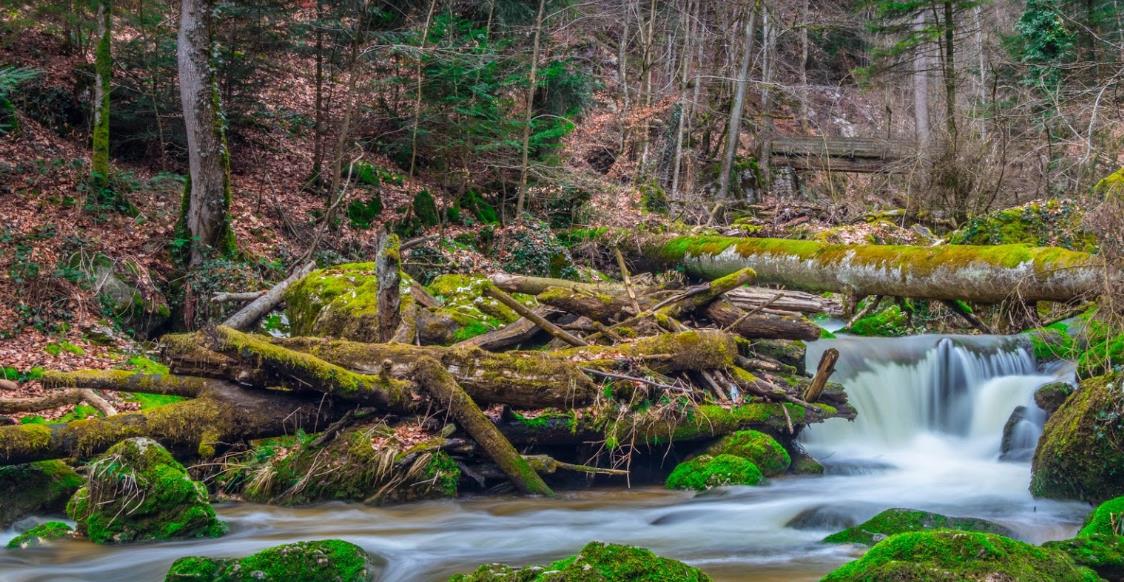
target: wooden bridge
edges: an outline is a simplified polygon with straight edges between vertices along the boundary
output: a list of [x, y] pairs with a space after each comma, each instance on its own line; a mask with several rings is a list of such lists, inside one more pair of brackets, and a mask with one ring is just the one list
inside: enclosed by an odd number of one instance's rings
[[913, 156], [916, 150], [913, 141], [876, 138], [854, 138], [811, 136], [788, 137], [774, 137], [771, 142], [771, 153], [770, 162], [773, 168], [788, 167], [796, 171], [808, 170], [865, 173], [893, 172], [901, 171], [904, 164], [898, 163]]

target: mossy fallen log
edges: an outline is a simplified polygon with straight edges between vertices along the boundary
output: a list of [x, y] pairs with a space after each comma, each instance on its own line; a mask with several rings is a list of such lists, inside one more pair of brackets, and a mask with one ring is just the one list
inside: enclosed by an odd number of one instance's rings
[[743, 337], [753, 339], [781, 339], [814, 340], [820, 337], [821, 329], [810, 321], [797, 315], [785, 316], [761, 312], [747, 311], [726, 300], [718, 300], [708, 305], [705, 310], [706, 316], [719, 326]]
[[[725, 276], [747, 267], [756, 270], [758, 282], [815, 292], [829, 291], [901, 297], [961, 300], [982, 303], [997, 303], [1016, 296], [1027, 301], [1042, 300], [1066, 302], [1100, 293], [1105, 287], [1105, 266], [1096, 256], [1054, 247], [1034, 247], [1020, 244], [993, 246], [950, 245], [931, 247], [896, 245], [842, 245], [799, 240], [713, 236], [650, 236], [629, 247], [646, 267], [662, 269], [681, 268], [693, 276], [709, 279]], [[1119, 273], [1111, 272], [1111, 278], [1120, 279]]]
[[46, 371], [41, 379], [44, 386], [55, 388], [72, 388], [99, 389], [124, 392], [133, 392], [192, 397], [196, 396], [207, 387], [211, 380], [202, 377], [165, 374], [148, 374], [124, 370], [78, 370], [69, 372]]

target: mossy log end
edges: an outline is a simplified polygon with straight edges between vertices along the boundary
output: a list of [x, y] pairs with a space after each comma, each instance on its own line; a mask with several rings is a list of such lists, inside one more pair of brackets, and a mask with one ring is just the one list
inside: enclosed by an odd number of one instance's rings
[[123, 439], [142, 436], [150, 437], [184, 457], [212, 457], [218, 444], [295, 433], [298, 429], [315, 433], [343, 415], [346, 408], [312, 398], [307, 399], [291, 394], [248, 390], [220, 381], [213, 381], [195, 398], [152, 409], [105, 418], [94, 417], [56, 425], [30, 424], [0, 427], [0, 464], [15, 464], [55, 458], [87, 458], [102, 452]]
[[50, 371], [45, 372], [41, 380], [45, 386], [55, 388], [74, 388], [97, 389], [125, 392], [136, 392], [190, 397], [194, 397], [207, 388], [211, 380], [199, 377], [164, 374], [147, 374], [123, 370], [79, 370], [70, 372]]
[[[1019, 245], [980, 246], [952, 245], [929, 247], [894, 245], [842, 245], [799, 240], [713, 236], [652, 236], [642, 240], [638, 246], [640, 263], [650, 268], [663, 269], [681, 267], [690, 275], [713, 280], [747, 267], [756, 270], [758, 282], [779, 285], [813, 292], [832, 291], [868, 295], [957, 300], [996, 304], [1015, 295], [1026, 300], [1068, 301], [1097, 294], [1104, 288], [1105, 266], [1096, 256], [1060, 248]], [[1119, 279], [1121, 274], [1113, 272], [1112, 277]]]
[[553, 496], [553, 491], [483, 413], [472, 399], [457, 383], [454, 377], [435, 358], [423, 357], [417, 362], [416, 371], [418, 381], [449, 413], [464, 430], [481, 446], [508, 477], [519, 491], [529, 494]]
[[478, 403], [503, 403], [518, 407], [569, 407], [589, 404], [597, 394], [598, 385], [571, 363], [548, 352], [533, 351], [494, 353], [470, 346], [443, 347], [400, 344], [378, 344], [316, 338], [290, 338], [272, 340], [277, 346], [306, 353], [345, 368], [368, 374], [380, 374], [389, 361], [389, 375], [399, 378], [413, 378], [418, 362], [424, 358], [431, 358], [441, 363], [472, 398]]

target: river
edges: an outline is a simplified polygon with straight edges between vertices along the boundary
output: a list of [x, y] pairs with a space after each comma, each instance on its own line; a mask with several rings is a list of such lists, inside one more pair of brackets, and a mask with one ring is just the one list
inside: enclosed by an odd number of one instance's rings
[[[776, 478], [763, 487], [725, 487], [697, 495], [649, 487], [568, 492], [555, 499], [479, 497], [378, 508], [336, 503], [296, 508], [243, 504], [218, 505], [218, 512], [231, 526], [230, 534], [219, 539], [115, 547], [70, 540], [43, 548], [0, 552], [0, 579], [7, 581], [60, 581], [161, 580], [172, 560], [185, 555], [242, 556], [282, 542], [339, 537], [362, 546], [380, 559], [384, 581], [439, 580], [484, 562], [543, 563], [570, 554], [590, 540], [635, 544], [700, 567], [718, 581], [814, 580], [860, 553], [858, 548], [818, 543], [824, 536], [894, 506], [990, 519], [1010, 528], [1022, 539], [1034, 543], [1071, 536], [1090, 508], [1083, 504], [1032, 499], [1028, 491], [1030, 462], [998, 460], [1003, 427], [1016, 405], [1031, 409], [1015, 440], [1032, 444], [1041, 430], [1041, 412], [1033, 405], [1033, 392], [1041, 385], [1073, 374], [1068, 367], [1041, 369], [1027, 351], [1010, 337], [934, 336], [902, 338], [856, 338], [843, 336], [810, 344], [808, 358], [813, 366], [825, 348], [836, 347], [842, 353], [834, 379], [843, 383], [859, 413], [856, 422], [833, 420], [806, 430], [801, 439], [805, 447], [828, 468], [825, 475]], [[0, 535], [0, 543], [15, 535], [11, 530]]]

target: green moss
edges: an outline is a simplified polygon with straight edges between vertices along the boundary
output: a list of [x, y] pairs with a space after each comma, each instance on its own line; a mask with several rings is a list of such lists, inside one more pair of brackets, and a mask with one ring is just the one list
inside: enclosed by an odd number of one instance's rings
[[[491, 297], [484, 294], [484, 289], [491, 283], [487, 277], [476, 275], [447, 274], [436, 277], [427, 287], [428, 291], [444, 305], [437, 312], [448, 316], [459, 326], [454, 333], [452, 342], [456, 343], [500, 328], [519, 319], [519, 315], [508, 307]], [[517, 293], [512, 295], [523, 304], [532, 308], [538, 306], [538, 301], [532, 296]]]
[[330, 540], [299, 542], [272, 547], [241, 559], [212, 559], [201, 557], [185, 557], [174, 562], [165, 577], [165, 582], [362, 582], [374, 580], [377, 569], [366, 552], [359, 547], [346, 541]]
[[1124, 536], [1124, 496], [1111, 499], [1098, 505], [1090, 515], [1081, 529], [1078, 533], [1078, 537], [1087, 536], [1098, 534], [1117, 536]]
[[[0, 505], [0, 528], [6, 527], [15, 521], [31, 514], [61, 514], [69, 498], [82, 484], [84, 480], [68, 465], [59, 459], [16, 465], [0, 466], [0, 497], [3, 501]], [[48, 429], [40, 424], [37, 429]]]
[[1083, 380], [1078, 388], [1047, 421], [1034, 458], [1030, 492], [1036, 496], [1054, 498], [1072, 498], [1099, 503], [1117, 496], [1124, 490], [1124, 449], [1119, 443], [1124, 442], [1124, 415], [1119, 414], [1124, 408], [1124, 389], [1120, 374], [1111, 374]]
[[554, 562], [548, 565], [519, 568], [498, 564], [483, 565], [473, 572], [453, 576], [449, 582], [707, 582], [711, 579], [700, 570], [678, 561], [661, 557], [644, 548], [596, 542], [590, 542], [577, 554]]
[[910, 331], [909, 326], [909, 317], [897, 304], [893, 304], [873, 314], [857, 320], [847, 331], [852, 334], [861, 336], [896, 337], [907, 335]]
[[1055, 246], [1085, 252], [1096, 251], [1096, 237], [1082, 227], [1084, 214], [1076, 202], [1069, 200], [1053, 199], [1045, 201], [1029, 203], [1023, 206], [1001, 210], [969, 220], [963, 227], [947, 236], [950, 244], [985, 245], [998, 245], [1018, 243], [1040, 246]]
[[733, 485], [757, 485], [764, 480], [763, 474], [753, 462], [730, 454], [720, 454], [716, 456], [703, 455], [679, 464], [668, 477], [665, 484], [669, 489], [680, 489], [703, 490], [718, 486]]
[[1068, 540], [1048, 542], [1042, 545], [1047, 549], [1063, 552], [1071, 557], [1076, 564], [1092, 569], [1101, 577], [1107, 580], [1124, 580], [1124, 537], [1111, 535], [1093, 534]]
[[913, 581], [1014, 580], [1022, 582], [1093, 582], [1100, 579], [1091, 571], [1078, 566], [1064, 553], [1035, 546], [994, 534], [943, 530], [921, 532], [910, 532], [893, 535], [872, 547], [861, 559], [848, 563], [824, 577], [823, 582], [909, 580]]
[[147, 438], [132, 438], [120, 442], [112, 447], [89, 467], [86, 485], [77, 491], [67, 505], [67, 515], [76, 522], [78, 531], [88, 536], [93, 542], [102, 544], [190, 537], [215, 537], [225, 533], [225, 525], [217, 519], [208, 501], [206, 489], [202, 484], [191, 479], [184, 468], [159, 444]]
[[862, 524], [841, 531], [826, 537], [823, 541], [829, 543], [846, 543], [872, 545], [891, 535], [906, 532], [930, 530], [950, 530], [973, 531], [1006, 535], [1012, 535], [1010, 530], [983, 519], [950, 517], [934, 513], [916, 510], [895, 508], [883, 511]]
[[421, 190], [414, 196], [413, 203], [413, 211], [415, 216], [424, 227], [434, 226], [440, 223], [439, 215], [434, 198], [428, 190]]
[[726, 454], [732, 455], [746, 459], [754, 463], [765, 476], [771, 477], [783, 474], [789, 467], [792, 459], [782, 445], [769, 435], [755, 430], [743, 430], [735, 432], [724, 437], [706, 450], [706, 454], [714, 456]]
[[793, 461], [791, 468], [792, 473], [799, 475], [822, 475], [825, 470], [824, 466], [807, 454], [800, 454]]
[[54, 521], [50, 521], [38, 525], [22, 533], [11, 540], [7, 545], [8, 548], [23, 548], [39, 546], [49, 541], [67, 537], [72, 530], [70, 526], [62, 522]]

